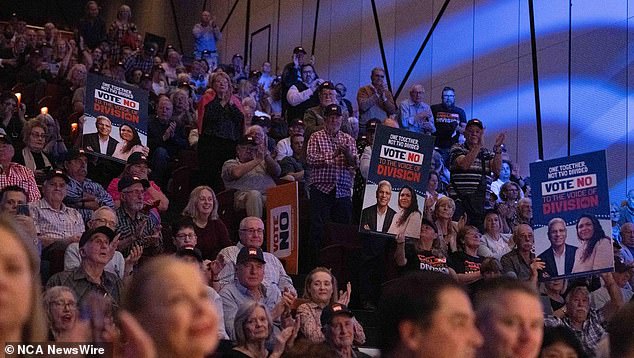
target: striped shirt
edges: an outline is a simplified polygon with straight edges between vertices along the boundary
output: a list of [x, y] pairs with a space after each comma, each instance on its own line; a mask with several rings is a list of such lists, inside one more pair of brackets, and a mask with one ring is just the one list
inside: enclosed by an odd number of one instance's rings
[[461, 156], [465, 156], [469, 153], [469, 149], [466, 144], [457, 144], [453, 146], [450, 152], [451, 183], [447, 189], [449, 196], [453, 198], [459, 196], [453, 185], [457, 185], [461, 196], [474, 193], [477, 189], [481, 179], [482, 171], [482, 160], [485, 160], [485, 171], [487, 178], [487, 192], [491, 193], [492, 173], [490, 162], [496, 154], [484, 147], [467, 170], [462, 170], [457, 166], [456, 159]]
[[93, 210], [82, 207], [81, 199], [83, 198], [84, 192], [95, 196], [100, 207], [105, 205], [114, 209], [114, 203], [112, 198], [108, 192], [99, 184], [87, 178], [81, 183], [71, 177], [67, 187], [67, 194], [64, 200], [65, 204], [70, 207], [76, 208], [81, 214], [85, 223], [86, 223], [91, 219]]
[[35, 180], [34, 172], [30, 169], [20, 164], [14, 163], [9, 163], [8, 169], [5, 168], [0, 175], [0, 189], [4, 188], [11, 185], [16, 185], [26, 190], [28, 202], [34, 202], [41, 199], [41, 195]]
[[348, 165], [344, 154], [340, 153], [336, 156], [338, 144], [350, 148], [353, 157], [358, 159], [355, 140], [349, 135], [339, 130], [335, 136], [330, 136], [325, 130], [321, 130], [314, 133], [309, 139], [307, 149], [307, 158], [308, 164], [311, 168], [310, 180], [312, 185], [318, 190], [327, 194], [336, 189], [336, 198], [350, 197], [356, 168], [358, 167], [358, 161], [352, 166]]
[[84, 222], [81, 215], [77, 210], [68, 207], [62, 204], [60, 210], [53, 209], [45, 198], [31, 204], [29, 209], [33, 218], [37, 229], [41, 236], [53, 239], [56, 241], [65, 239], [65, 238], [77, 235], [81, 235], [85, 230]]

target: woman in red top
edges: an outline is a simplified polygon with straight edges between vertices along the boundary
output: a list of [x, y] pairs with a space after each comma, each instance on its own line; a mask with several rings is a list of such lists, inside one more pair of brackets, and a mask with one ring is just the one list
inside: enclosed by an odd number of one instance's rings
[[183, 216], [191, 217], [196, 227], [194, 227], [198, 240], [196, 247], [201, 251], [204, 259], [214, 260], [220, 250], [234, 244], [230, 241], [228, 231], [224, 223], [219, 219], [218, 212], [218, 201], [214, 192], [209, 186], [198, 186], [192, 190], [189, 201], [182, 213]]

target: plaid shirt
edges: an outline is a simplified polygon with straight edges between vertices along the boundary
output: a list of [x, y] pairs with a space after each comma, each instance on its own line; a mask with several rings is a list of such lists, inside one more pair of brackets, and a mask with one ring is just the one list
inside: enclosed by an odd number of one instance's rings
[[62, 240], [68, 237], [82, 234], [85, 230], [84, 222], [81, 215], [77, 210], [67, 207], [63, 203], [60, 210], [56, 210], [50, 206], [46, 199], [42, 199], [34, 203], [31, 203], [30, 208], [31, 215], [33, 218], [37, 229], [41, 236], [58, 240]]
[[16, 185], [24, 189], [27, 193], [28, 202], [34, 202], [40, 200], [41, 196], [35, 180], [34, 174], [32, 170], [22, 165], [15, 163], [9, 163], [8, 169], [4, 169], [0, 175], [0, 189], [4, 188], [11, 185]]
[[[162, 236], [159, 229], [159, 239], [156, 243], [147, 237], [154, 235], [159, 228], [159, 224], [155, 217], [139, 211], [134, 218], [130, 217], [121, 205], [116, 211], [118, 219], [118, 231], [121, 235], [122, 240], [130, 237], [134, 237], [134, 244], [141, 245], [144, 249], [144, 256], [151, 256], [160, 253], [162, 246]], [[131, 246], [123, 247], [120, 245], [118, 249], [126, 257], [128, 256]]]
[[99, 184], [87, 178], [81, 183], [71, 177], [67, 189], [67, 194], [64, 200], [65, 204], [70, 207], [76, 208], [81, 214], [85, 223], [87, 223], [91, 218], [93, 210], [84, 208], [82, 208], [81, 199], [83, 198], [84, 192], [95, 196], [100, 206], [106, 206], [114, 208], [114, 203], [112, 198], [108, 192]]
[[575, 334], [582, 344], [584, 349], [589, 357], [595, 357], [598, 344], [607, 334], [607, 333], [603, 325], [607, 322], [601, 310], [590, 309], [588, 317], [582, 326], [581, 330], [575, 329], [571, 321], [567, 316], [560, 318], [553, 316], [545, 316], [545, 326], [549, 326], [551, 327], [563, 325], [571, 329]]
[[[308, 142], [307, 151], [307, 160], [308, 164], [311, 168], [310, 177], [311, 185], [320, 191], [327, 194], [336, 188], [336, 198], [350, 197], [356, 168], [358, 167], [358, 160], [355, 140], [349, 135], [340, 131], [333, 136], [329, 135], [325, 130], [321, 130], [312, 134]], [[338, 144], [350, 148], [355, 161], [354, 165], [349, 165], [341, 152], [336, 156]]]

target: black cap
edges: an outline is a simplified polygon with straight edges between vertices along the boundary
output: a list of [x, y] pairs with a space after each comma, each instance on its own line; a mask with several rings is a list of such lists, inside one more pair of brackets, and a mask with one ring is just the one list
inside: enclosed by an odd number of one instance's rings
[[82, 149], [71, 149], [66, 153], [65, 157], [65, 161], [70, 161], [78, 158], [82, 156], [87, 157], [87, 156], [86, 152]]
[[127, 162], [128, 165], [137, 164], [143, 164], [143, 163], [147, 164], [148, 161], [146, 156], [143, 153], [139, 152], [134, 152], [128, 157]]
[[257, 144], [254, 137], [249, 135], [245, 135], [241, 137], [237, 144], [240, 145], [245, 145], [256, 146]]
[[299, 118], [296, 118], [290, 121], [289, 127], [296, 126], [300, 126], [305, 127], [305, 124], [303, 120]]
[[54, 169], [56, 170], [51, 170], [47, 172], [45, 181], [49, 181], [50, 180], [54, 177], [59, 177], [61, 178], [68, 184], [70, 181], [69, 177], [66, 175], [64, 171], [59, 169]]
[[307, 54], [307, 53], [303, 47], [299, 46], [298, 46], [294, 48], [293, 53], [293, 54], [304, 53], [302, 54]]
[[154, 65], [152, 68], [152, 72], [157, 71], [165, 72], [165, 69], [160, 65]]
[[36, 57], [42, 57], [43, 55], [39, 49], [33, 49], [29, 54], [29, 58]]
[[121, 192], [126, 188], [127, 188], [137, 183], [141, 183], [146, 190], [149, 186], [149, 184], [148, 180], [139, 178], [140, 177], [138, 177], [125, 176], [119, 180], [118, 185], [118, 191]]
[[349, 317], [354, 317], [353, 313], [347, 306], [340, 303], [334, 303], [329, 305], [324, 308], [321, 314], [320, 320], [322, 326], [329, 325], [334, 317], [340, 315], [346, 315]]
[[382, 123], [381, 120], [380, 120], [376, 118], [371, 118], [366, 124], [366, 131], [375, 131], [380, 124]]
[[211, 53], [211, 51], [209, 50], [203, 50], [201, 54], [203, 55], [201, 56], [210, 55]]
[[336, 104], [331, 104], [325, 107], [324, 114], [326, 116], [335, 115], [335, 114], [341, 117], [342, 113], [341, 107]]
[[270, 117], [266, 116], [257, 116], [252, 119], [252, 125], [258, 125], [262, 127], [267, 127], [267, 128], [271, 126], [271, 121]]
[[177, 251], [176, 254], [177, 257], [192, 257], [196, 259], [199, 263], [203, 263], [203, 259], [202, 254], [200, 250], [196, 248], [182, 248]]
[[475, 118], [468, 121], [466, 127], [468, 127], [472, 125], [479, 127], [480, 129], [484, 129], [483, 122], [478, 119]]
[[243, 59], [243, 56], [239, 53], [237, 53], [233, 55], [232, 59], [238, 57], [242, 59]]
[[79, 243], [79, 247], [82, 247], [93, 238], [94, 235], [99, 233], [103, 234], [107, 236], [111, 243], [116, 235], [113, 230], [106, 226], [100, 226], [95, 228], [90, 229], [84, 232], [81, 237]]
[[335, 85], [330, 81], [324, 81], [319, 87], [320, 92], [323, 89], [336, 90]]
[[262, 250], [259, 248], [251, 248], [243, 247], [239, 252], [236, 260], [236, 264], [240, 264], [248, 261], [253, 259], [261, 262], [266, 264], [263, 254]]
[[4, 141], [7, 144], [12, 144], [12, 141], [9, 135], [7, 135], [6, 131], [2, 128], [0, 128], [0, 141]]
[[632, 266], [624, 263], [624, 262], [621, 261], [619, 257], [615, 257], [614, 260], [614, 264], [615, 272], [618, 273], [623, 273], [631, 270], [632, 268]]
[[152, 77], [150, 73], [143, 73], [141, 80], [152, 80]]
[[149, 42], [144, 45], [144, 51], [154, 53], [156, 53], [158, 46], [156, 43], [152, 42]]
[[435, 224], [433, 222], [426, 218], [423, 218], [421, 224], [422, 225], [426, 225], [430, 227], [437, 233], [437, 228]]

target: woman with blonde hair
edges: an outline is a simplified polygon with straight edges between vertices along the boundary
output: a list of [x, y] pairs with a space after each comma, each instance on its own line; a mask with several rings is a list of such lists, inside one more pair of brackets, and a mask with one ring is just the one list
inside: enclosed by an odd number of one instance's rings
[[0, 285], [3, 298], [0, 302], [0, 342], [32, 343], [46, 341], [46, 320], [41, 299], [41, 290], [39, 272], [39, 261], [33, 249], [33, 242], [27, 239], [12, 221], [5, 217], [0, 217], [0, 262]]
[[452, 221], [452, 218], [456, 208], [454, 200], [449, 197], [445, 196], [438, 199], [436, 202], [433, 214], [434, 223], [437, 227], [441, 250], [445, 256], [449, 256], [450, 253], [457, 251], [457, 235], [459, 228], [459, 223]]
[[218, 201], [214, 192], [209, 186], [198, 186], [191, 191], [189, 200], [182, 213], [183, 216], [192, 218], [194, 225], [194, 230], [196, 234], [198, 242], [196, 247], [201, 251], [204, 259], [215, 260], [221, 249], [234, 245], [229, 238], [229, 233], [224, 223], [219, 219], [218, 212]]
[[55, 286], [46, 290], [43, 297], [44, 306], [47, 314], [49, 331], [49, 339], [58, 342], [68, 341], [69, 336], [76, 324], [79, 314], [77, 300], [75, 293], [71, 288], [64, 286]]

